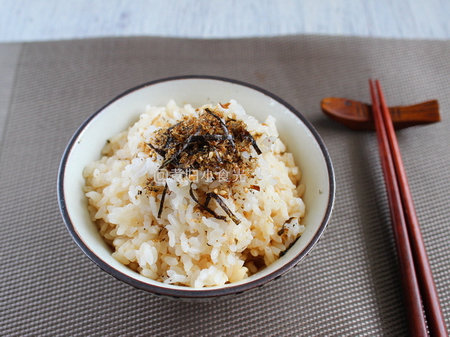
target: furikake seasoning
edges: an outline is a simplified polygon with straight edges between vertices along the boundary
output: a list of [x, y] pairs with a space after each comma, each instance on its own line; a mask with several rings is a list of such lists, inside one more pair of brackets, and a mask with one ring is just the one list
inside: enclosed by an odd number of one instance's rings
[[[198, 109], [198, 116], [185, 116], [177, 123], [168, 127], [157, 130], [151, 142], [146, 143], [150, 151], [154, 151], [158, 155], [162, 157], [162, 163], [159, 169], [174, 170], [180, 170], [185, 173], [195, 171], [208, 172], [213, 180], [217, 180], [222, 172], [237, 172], [241, 175], [251, 175], [255, 165], [255, 156], [242, 156], [244, 152], [250, 153], [254, 149], [256, 155], [260, 155], [261, 151], [252, 135], [248, 132], [243, 121], [225, 117], [220, 110], [211, 108]], [[212, 198], [236, 224], [240, 222], [223, 201], [221, 196], [212, 191], [203, 191], [205, 202], [201, 203], [190, 185], [190, 196], [198, 205], [200, 209], [220, 220], [226, 220], [225, 216], [217, 214], [207, 206]], [[158, 216], [159, 218], [162, 212], [165, 194], [169, 192], [166, 184], [163, 189]], [[227, 109], [227, 104], [221, 106]]]

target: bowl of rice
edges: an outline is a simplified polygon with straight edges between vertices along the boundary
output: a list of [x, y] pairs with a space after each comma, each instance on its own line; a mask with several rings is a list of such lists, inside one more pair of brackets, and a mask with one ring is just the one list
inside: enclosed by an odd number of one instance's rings
[[331, 216], [335, 193], [334, 173], [330, 157], [320, 136], [308, 120], [289, 104], [265, 90], [239, 81], [209, 76], [184, 76], [158, 80], [135, 87], [118, 96], [88, 118], [72, 136], [61, 161], [58, 178], [58, 198], [62, 217], [71, 236], [82, 251], [101, 269], [127, 284], [154, 294], [179, 299], [210, 299], [237, 294], [259, 287], [279, 277], [298, 264], [319, 241]]

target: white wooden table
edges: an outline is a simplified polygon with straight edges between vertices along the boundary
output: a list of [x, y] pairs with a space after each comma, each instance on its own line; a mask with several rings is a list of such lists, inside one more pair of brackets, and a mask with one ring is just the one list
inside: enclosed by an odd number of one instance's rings
[[267, 0], [73, 0], [0, 0], [0, 42], [15, 42], [114, 36], [134, 36], [138, 35], [201, 38], [225, 38], [286, 35], [293, 34], [315, 34], [382, 37], [391, 38], [450, 39], [450, 1], [446, 0]]

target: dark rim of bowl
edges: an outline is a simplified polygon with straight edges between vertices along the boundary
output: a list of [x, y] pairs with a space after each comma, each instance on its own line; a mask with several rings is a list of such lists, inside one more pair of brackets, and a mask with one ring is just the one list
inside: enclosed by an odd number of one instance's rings
[[[281, 276], [298, 264], [311, 250], [319, 240], [323, 233], [331, 216], [334, 202], [335, 192], [335, 177], [330, 156], [323, 141], [311, 123], [292, 106], [277, 96], [265, 90], [254, 85], [237, 80], [214, 76], [192, 75], [185, 76], [169, 77], [148, 82], [135, 87], [126, 91], [114, 98], [84, 121], [72, 137], [65, 150], [61, 161], [58, 174], [57, 189], [58, 201], [62, 217], [69, 232], [73, 239], [82, 251], [99, 267], [117, 279], [142, 290], [148, 291], [155, 294], [175, 298], [212, 298], [241, 293], [248, 290], [260, 287]], [[321, 150], [326, 163], [330, 185], [327, 208], [321, 224], [319, 228], [312, 239], [302, 252], [289, 261], [280, 268], [267, 275], [247, 283], [215, 288], [215, 287], [193, 290], [192, 288], [180, 289], [170, 288], [142, 282], [122, 273], [105, 262], [101, 259], [91, 250], [88, 247], [77, 233], [68, 213], [64, 193], [64, 180], [66, 164], [77, 139], [91, 121], [107, 107], [114, 102], [132, 92], [146, 87], [164, 82], [191, 79], [200, 79], [221, 81], [239, 85], [256, 90], [280, 103], [297, 116], [307, 127], [313, 135]]]

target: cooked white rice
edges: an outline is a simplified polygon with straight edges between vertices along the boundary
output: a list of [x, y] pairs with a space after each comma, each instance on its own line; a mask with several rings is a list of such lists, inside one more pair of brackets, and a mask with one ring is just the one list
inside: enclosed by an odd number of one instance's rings
[[[300, 183], [300, 173], [291, 155], [278, 137], [274, 118], [269, 116], [264, 123], [259, 123], [254, 117], [247, 115], [242, 107], [232, 99], [228, 105], [208, 106], [222, 112], [223, 116], [244, 121], [247, 129], [254, 137], [262, 153], [258, 156], [253, 148], [242, 156], [256, 157], [256, 165], [252, 175], [240, 176], [235, 173], [235, 183], [223, 185], [218, 179], [208, 183], [199, 171], [192, 186], [198, 190], [213, 190], [222, 197], [227, 206], [240, 221], [238, 225], [228, 217], [224, 220], [219, 220], [202, 212], [189, 193], [193, 179], [174, 172], [161, 176], [162, 156], [142, 150], [142, 144], [150, 142], [156, 130], [175, 124], [184, 116], [198, 116], [198, 111], [189, 104], [179, 108], [173, 100], [164, 107], [148, 106], [137, 122], [127, 130], [108, 140], [100, 160], [92, 163], [85, 168], [84, 175], [86, 182], [85, 190], [89, 203], [90, 214], [98, 226], [100, 233], [113, 248], [113, 255], [117, 260], [149, 278], [165, 283], [195, 287], [216, 286], [241, 280], [275, 261], [300, 236], [304, 229], [301, 220], [306, 210], [301, 197], [303, 187]], [[162, 214], [158, 217], [162, 193], [151, 193], [145, 188], [151, 178], [163, 185], [167, 183], [168, 192], [165, 196]], [[225, 215], [224, 210], [215, 203], [210, 204], [215, 213]]]

